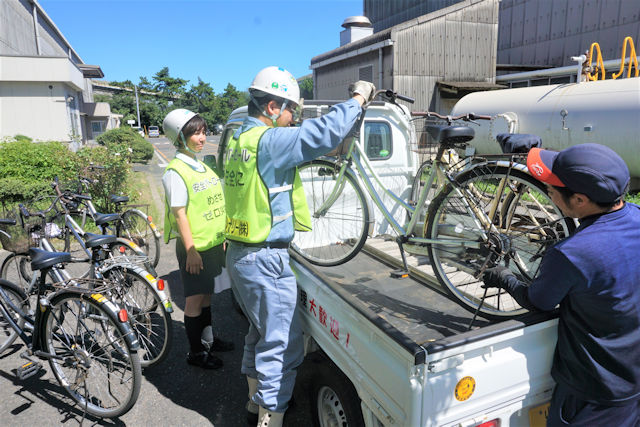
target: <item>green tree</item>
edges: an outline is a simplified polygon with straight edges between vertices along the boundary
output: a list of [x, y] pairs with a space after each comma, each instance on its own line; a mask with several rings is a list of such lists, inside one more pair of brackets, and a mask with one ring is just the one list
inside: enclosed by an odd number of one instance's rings
[[152, 77], [155, 82], [156, 82], [153, 88], [163, 98], [167, 101], [182, 97], [186, 91], [185, 87], [188, 82], [189, 81], [184, 79], [171, 77], [169, 71], [169, 67], [164, 67]]
[[300, 96], [306, 100], [311, 99], [313, 99], [313, 79], [310, 77], [308, 77], [304, 79], [299, 83], [300, 91]]
[[238, 91], [233, 85], [229, 83], [222, 94], [220, 95], [219, 100], [218, 107], [214, 115], [216, 123], [225, 123], [232, 110], [248, 103], [248, 93]]

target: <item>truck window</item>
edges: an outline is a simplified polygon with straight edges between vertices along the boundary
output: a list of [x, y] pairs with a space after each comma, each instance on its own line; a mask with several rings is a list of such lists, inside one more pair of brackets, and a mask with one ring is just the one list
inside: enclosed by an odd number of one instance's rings
[[365, 152], [369, 160], [384, 160], [390, 158], [392, 154], [392, 141], [391, 130], [389, 124], [385, 122], [365, 121], [364, 130], [364, 144]]

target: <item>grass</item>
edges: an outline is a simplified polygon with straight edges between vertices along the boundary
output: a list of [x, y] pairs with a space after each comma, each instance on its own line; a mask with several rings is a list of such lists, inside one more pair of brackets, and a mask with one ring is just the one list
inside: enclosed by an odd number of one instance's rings
[[154, 223], [161, 232], [163, 229], [164, 217], [164, 213], [161, 209], [155, 202], [153, 196], [154, 192], [151, 187], [153, 184], [156, 188], [156, 193], [160, 192], [160, 197], [164, 197], [164, 193], [161, 187], [155, 186], [155, 183], [150, 182], [151, 175], [141, 172], [132, 172], [131, 189], [131, 194], [134, 194], [135, 200], [132, 204], [143, 205], [138, 208], [152, 217]]
[[626, 201], [640, 205], [640, 193], [635, 193], [637, 194], [630, 194], [625, 197], [625, 199]]

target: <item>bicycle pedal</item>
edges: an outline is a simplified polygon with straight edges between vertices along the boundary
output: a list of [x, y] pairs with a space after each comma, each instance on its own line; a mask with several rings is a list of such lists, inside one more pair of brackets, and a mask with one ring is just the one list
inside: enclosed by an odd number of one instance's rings
[[42, 368], [41, 363], [36, 361], [29, 361], [17, 369], [17, 376], [19, 380], [24, 380], [33, 376], [37, 374]]
[[409, 277], [409, 273], [407, 270], [401, 269], [399, 270], [397, 270], [391, 271], [390, 275], [392, 278], [403, 279]]

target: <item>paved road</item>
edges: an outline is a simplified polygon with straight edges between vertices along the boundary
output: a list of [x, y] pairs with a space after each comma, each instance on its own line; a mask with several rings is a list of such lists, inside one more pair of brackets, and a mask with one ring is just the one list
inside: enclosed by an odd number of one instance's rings
[[[144, 425], [179, 426], [207, 426], [232, 427], [245, 425], [246, 382], [240, 371], [243, 337], [247, 328], [247, 321], [233, 309], [229, 289], [212, 297], [212, 309], [215, 328], [221, 336], [234, 342], [236, 346], [236, 351], [220, 354], [225, 366], [217, 371], [205, 371], [186, 364], [185, 357], [188, 347], [183, 324], [184, 301], [173, 244], [162, 246], [161, 259], [157, 269], [160, 276], [165, 279], [175, 310], [173, 314], [173, 346], [170, 354], [161, 364], [143, 371], [143, 382], [139, 399], [131, 411], [118, 419], [102, 420], [87, 417], [82, 424], [89, 425], [140, 426]], [[75, 426], [82, 422], [82, 413], [65, 394], [46, 365], [41, 373], [24, 381], [19, 381], [15, 375], [15, 369], [23, 363], [19, 356], [25, 347], [15, 346], [0, 357], [0, 425]], [[296, 405], [289, 410], [285, 419], [285, 426], [311, 426], [306, 385], [313, 364], [306, 361], [300, 369], [295, 394]], [[166, 160], [157, 153], [147, 166], [136, 166], [137, 173], [148, 173], [154, 186], [152, 192], [157, 203], [162, 203], [162, 191], [160, 179]], [[174, 149], [162, 138], [150, 140], [166, 158], [172, 158]], [[210, 137], [212, 143], [206, 147], [205, 153], [215, 153], [216, 137]], [[0, 250], [0, 259], [4, 259], [7, 253]]]

